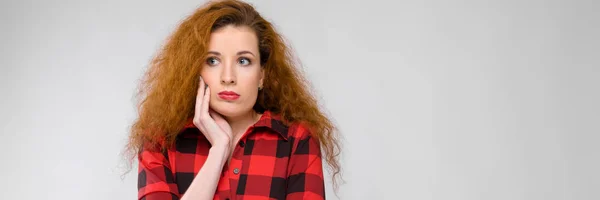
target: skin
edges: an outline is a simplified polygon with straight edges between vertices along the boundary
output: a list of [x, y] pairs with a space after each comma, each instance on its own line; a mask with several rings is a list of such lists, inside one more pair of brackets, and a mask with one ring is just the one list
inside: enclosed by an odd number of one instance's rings
[[[230, 25], [219, 29], [213, 32], [210, 39], [207, 59], [202, 69], [196, 101], [194, 123], [205, 136], [211, 144], [211, 148], [207, 160], [194, 179], [181, 200], [196, 199], [204, 199], [209, 200], [213, 198], [223, 167], [230, 159], [233, 148], [245, 131], [260, 118], [260, 114], [256, 113], [252, 108], [257, 99], [258, 88], [262, 86], [264, 74], [260, 61], [257, 37], [253, 30], [245, 26], [238, 27]], [[227, 100], [220, 98], [217, 94], [223, 91], [232, 91], [240, 95], [237, 100]]]

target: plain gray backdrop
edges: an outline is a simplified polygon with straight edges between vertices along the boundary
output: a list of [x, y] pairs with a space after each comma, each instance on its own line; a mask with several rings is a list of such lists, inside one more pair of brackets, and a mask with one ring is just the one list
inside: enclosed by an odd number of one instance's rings
[[[600, 11], [599, 1], [538, 1], [534, 0], [462, 1], [427, 0], [397, 1], [278, 1], [256, 0], [251, 2], [287, 39], [299, 58], [322, 103], [338, 126], [344, 138], [343, 166], [345, 183], [340, 188], [340, 199], [538, 200], [600, 200], [600, 127], [599, 59]], [[1, 86], [0, 123], [1, 128], [0, 149], [0, 199], [137, 199], [137, 167], [121, 180], [122, 160], [119, 155], [125, 143], [129, 126], [136, 117], [133, 98], [138, 81], [151, 58], [179, 22], [203, 2], [199, 0], [160, 1], [154, 0], [49, 1], [37, 0], [17, 1], [0, 2], [0, 82]], [[337, 199], [328, 184], [327, 198]]]

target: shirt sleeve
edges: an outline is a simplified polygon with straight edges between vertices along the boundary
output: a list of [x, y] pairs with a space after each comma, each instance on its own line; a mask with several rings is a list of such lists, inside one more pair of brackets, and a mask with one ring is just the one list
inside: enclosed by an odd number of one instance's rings
[[159, 151], [155, 151], [144, 149], [138, 155], [139, 166], [138, 173], [138, 200], [178, 200], [180, 197], [177, 186], [174, 180], [173, 174], [169, 164], [167, 153], [163, 153]]
[[309, 199], [310, 200], [325, 200], [325, 193], [321, 155], [321, 151], [319, 142], [309, 134], [307, 134], [299, 140], [296, 148], [293, 148], [293, 152], [290, 158], [289, 168], [291, 169], [289, 174], [286, 199], [291, 200]]

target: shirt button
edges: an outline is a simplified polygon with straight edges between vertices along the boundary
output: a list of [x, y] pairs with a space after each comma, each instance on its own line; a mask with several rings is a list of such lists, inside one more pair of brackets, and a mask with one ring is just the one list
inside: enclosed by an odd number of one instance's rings
[[233, 171], [233, 173], [237, 175], [238, 173], [239, 175], [239, 169], [237, 168], [236, 167]]
[[246, 144], [242, 141], [240, 141], [239, 144], [239, 146], [243, 148], [245, 145]]

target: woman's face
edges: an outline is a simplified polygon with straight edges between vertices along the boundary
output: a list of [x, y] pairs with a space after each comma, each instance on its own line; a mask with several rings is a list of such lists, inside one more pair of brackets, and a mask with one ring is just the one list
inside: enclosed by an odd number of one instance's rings
[[258, 40], [256, 35], [252, 29], [246, 26], [235, 26], [229, 25], [216, 30], [211, 35], [208, 48], [208, 53], [201, 71], [201, 75], [203, 79], [210, 88], [210, 108], [227, 117], [235, 117], [247, 114], [251, 111], [257, 99], [258, 89], [262, 84], [264, 74], [260, 64], [260, 60], [258, 48]]

